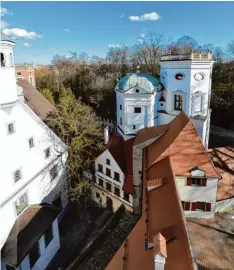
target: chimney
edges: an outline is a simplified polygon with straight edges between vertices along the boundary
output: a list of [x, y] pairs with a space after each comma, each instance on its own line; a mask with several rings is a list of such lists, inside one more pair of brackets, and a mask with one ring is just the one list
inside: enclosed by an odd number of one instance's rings
[[109, 139], [109, 130], [107, 125], [105, 128], [104, 126], [104, 144], [106, 144], [107, 146]]
[[166, 261], [167, 254], [166, 247], [166, 241], [162, 234], [160, 233], [158, 233], [153, 239], [153, 250], [155, 266], [154, 270], [164, 270]]

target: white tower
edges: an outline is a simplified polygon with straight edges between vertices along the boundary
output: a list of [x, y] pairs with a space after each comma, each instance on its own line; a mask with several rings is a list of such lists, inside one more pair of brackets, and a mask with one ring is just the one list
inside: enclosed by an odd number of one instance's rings
[[5, 106], [10, 106], [18, 99], [17, 92], [17, 87], [16, 83], [15, 70], [13, 52], [14, 42], [9, 40], [6, 36], [1, 33], [1, 44], [0, 51], [1, 57], [0, 78], [1, 78], [0, 83], [0, 107]]
[[148, 74], [137, 71], [122, 78], [118, 83], [115, 89], [116, 93], [117, 111], [117, 132], [126, 137], [131, 136], [135, 136], [138, 131], [143, 128], [148, 127], [154, 126], [157, 111], [155, 109], [155, 103], [157, 94], [157, 90], [161, 87], [158, 80], [152, 76]]
[[165, 88], [163, 95], [165, 99], [165, 106], [164, 110], [159, 111], [158, 124], [164, 124], [169, 122], [182, 110], [191, 118], [200, 137], [205, 147], [208, 147], [209, 134], [210, 118], [211, 113], [210, 106], [211, 84], [212, 67], [213, 67], [212, 55], [210, 52], [202, 53], [193, 53], [186, 55], [170, 55], [162, 56], [160, 64], [161, 67], [160, 72], [160, 79]]

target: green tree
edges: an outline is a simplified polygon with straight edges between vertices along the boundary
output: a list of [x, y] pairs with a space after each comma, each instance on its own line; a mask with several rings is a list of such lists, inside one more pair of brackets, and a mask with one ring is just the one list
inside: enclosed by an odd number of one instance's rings
[[46, 88], [41, 90], [41, 94], [52, 104], [55, 105], [55, 103], [53, 95], [51, 91], [49, 90], [51, 89]]
[[55, 132], [66, 145], [68, 147], [67, 176], [68, 191], [72, 200], [78, 200], [82, 197], [86, 197], [89, 193], [91, 183], [83, 177], [83, 172], [85, 171], [91, 174], [93, 173], [94, 159], [104, 150], [103, 139], [103, 135], [100, 124], [98, 122], [96, 116], [90, 107], [82, 104], [76, 100], [70, 89], [61, 88], [59, 95], [59, 99], [56, 112], [46, 118], [46, 122], [51, 129]]

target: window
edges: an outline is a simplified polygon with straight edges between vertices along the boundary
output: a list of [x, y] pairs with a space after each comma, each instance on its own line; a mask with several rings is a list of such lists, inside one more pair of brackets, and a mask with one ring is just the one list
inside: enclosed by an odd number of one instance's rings
[[45, 158], [49, 158], [51, 153], [50, 152], [50, 148], [46, 148], [48, 149], [45, 149]]
[[100, 195], [97, 191], [96, 194], [96, 198], [100, 198]]
[[207, 184], [207, 178], [202, 178], [191, 177], [187, 178], [187, 185], [200, 186], [206, 186]]
[[120, 116], [120, 125], [122, 125], [122, 118]]
[[119, 182], [120, 181], [120, 177], [119, 173], [115, 172], [114, 173], [114, 179]]
[[103, 186], [103, 179], [99, 178], [99, 184], [102, 188]]
[[191, 205], [191, 211], [196, 211], [197, 209], [197, 202], [193, 202], [191, 203], [192, 207]]
[[58, 166], [56, 165], [51, 169], [50, 170], [50, 176], [51, 180], [53, 180], [57, 177], [58, 173]]
[[111, 184], [107, 182], [106, 185], [106, 189], [111, 192]]
[[32, 268], [35, 264], [39, 258], [40, 256], [39, 245], [37, 241], [32, 248], [29, 254], [30, 268]]
[[14, 174], [14, 180], [15, 182], [19, 181], [22, 177], [21, 174], [21, 170], [19, 169], [15, 171]]
[[161, 108], [163, 105], [163, 103], [160, 103]]
[[182, 201], [181, 204], [182, 202], [182, 206], [185, 211], [189, 211], [190, 209], [190, 202], [188, 202]]
[[182, 108], [182, 102], [183, 104], [182, 96], [180, 95], [175, 95], [174, 98], [174, 110], [180, 110], [181, 112]]
[[103, 166], [100, 164], [98, 164], [98, 172], [101, 172], [102, 174], [103, 170]]
[[49, 227], [45, 232], [44, 234], [45, 244], [45, 248], [49, 245], [53, 238], [53, 229], [52, 225], [50, 226]]
[[136, 125], [133, 125], [133, 129], [136, 129]]
[[136, 93], [139, 93], [139, 89], [136, 89]]
[[5, 54], [1, 53], [1, 67], [5, 67], [5, 60], [4, 55]]
[[29, 148], [35, 147], [34, 146], [34, 140], [35, 139], [31, 138], [29, 140]]
[[13, 65], [13, 60], [12, 53], [10, 53], [9, 56], [9, 62], [11, 68]]
[[111, 170], [108, 168], [106, 168], [106, 175], [109, 177], [111, 177]]
[[198, 96], [194, 97], [194, 112], [201, 112], [202, 110], [202, 96]]
[[180, 73], [178, 73], [175, 75], [175, 79], [178, 80], [182, 80], [184, 78], [184, 74]]
[[119, 188], [115, 187], [114, 190], [114, 194], [118, 196], [120, 196], [120, 192]]
[[15, 206], [17, 214], [18, 215], [27, 207], [28, 203], [27, 194], [25, 193], [19, 197], [15, 202]]
[[198, 210], [202, 210], [205, 211], [205, 209], [206, 203], [204, 202], [197, 202], [197, 208]]
[[129, 201], [129, 194], [124, 192], [124, 199], [125, 201]]
[[33, 77], [31, 76], [30, 75], [29, 80], [30, 84], [34, 85], [33, 84]]
[[106, 164], [109, 165], [110, 165], [110, 159], [106, 159]]
[[15, 132], [14, 125], [15, 124], [11, 123], [10, 124], [9, 123], [7, 127], [8, 131], [8, 135], [9, 135]]
[[134, 107], [134, 112], [137, 113], [141, 113], [141, 107]]
[[15, 270], [16, 268], [6, 264], [6, 270]]
[[20, 76], [23, 74], [21, 72], [17, 72], [17, 75]]
[[122, 110], [122, 105], [120, 103], [120, 110]]
[[192, 112], [195, 113], [202, 113], [203, 109], [203, 101], [205, 97], [205, 94], [203, 92], [199, 91], [198, 91], [192, 95]]

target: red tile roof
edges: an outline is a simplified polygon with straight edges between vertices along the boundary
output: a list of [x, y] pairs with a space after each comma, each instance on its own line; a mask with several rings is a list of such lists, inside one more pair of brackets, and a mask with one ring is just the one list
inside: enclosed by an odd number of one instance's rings
[[168, 124], [168, 128], [166, 132], [158, 139], [155, 142], [148, 146], [148, 165], [149, 167], [160, 160], [166, 157], [170, 157], [175, 175], [189, 176], [192, 168], [197, 166], [206, 172], [206, 176], [219, 178], [219, 175], [202, 143], [200, 138], [195, 129], [193, 124], [183, 111], [172, 121], [172, 122]]
[[199, 269], [215, 269], [219, 270], [223, 269], [228, 270], [234, 270], [234, 235], [233, 231], [234, 225], [234, 221], [231, 216], [234, 216], [234, 210], [229, 212], [221, 213], [216, 214], [214, 218], [210, 219], [192, 218], [187, 218], [188, 228], [192, 245], [196, 259]]
[[166, 240], [161, 233], [159, 233], [154, 237], [153, 242], [153, 249], [154, 255], [161, 254], [166, 258], [167, 257]]
[[[150, 168], [146, 179], [146, 172], [143, 173], [143, 180], [142, 216], [129, 235], [126, 244], [122, 245], [109, 264], [106, 269], [109, 270], [119, 270], [126, 266], [128, 270], [154, 270], [154, 251], [152, 248], [148, 249], [145, 248], [145, 242], [147, 241], [151, 231], [154, 238], [160, 231], [164, 238], [169, 239], [166, 243], [166, 253], [165, 250], [165, 246], [157, 247], [156, 250], [161, 250], [163, 254], [167, 253], [165, 268], [165, 270], [177, 269], [184, 270], [194, 269], [193, 262], [186, 230], [185, 219], [183, 215], [182, 209], [174, 177], [169, 158], [160, 161]], [[147, 180], [165, 177], [167, 180], [166, 184], [157, 189], [146, 192]]]
[[113, 134], [110, 139], [107, 147], [113, 157], [125, 175], [125, 180], [124, 184], [123, 189], [126, 193], [132, 194], [134, 193], [133, 184], [133, 145], [135, 137], [126, 141], [123, 140], [123, 137], [117, 134]]
[[217, 200], [222, 200], [234, 197], [234, 148], [230, 147], [223, 147], [219, 148], [209, 149], [208, 151], [212, 160], [213, 160], [214, 164], [219, 172], [222, 178], [223, 179], [220, 179], [218, 183], [217, 196]]
[[25, 80], [19, 80], [17, 83], [17, 85], [23, 88], [23, 91], [25, 100], [25, 104], [27, 104], [30, 108], [32, 110], [43, 120], [47, 117], [48, 114], [55, 111], [56, 109], [38, 90], [27, 81]]
[[159, 186], [164, 184], [165, 180], [166, 179], [160, 178], [156, 179], [148, 180], [146, 185], [147, 185], [148, 188], [155, 186]]

